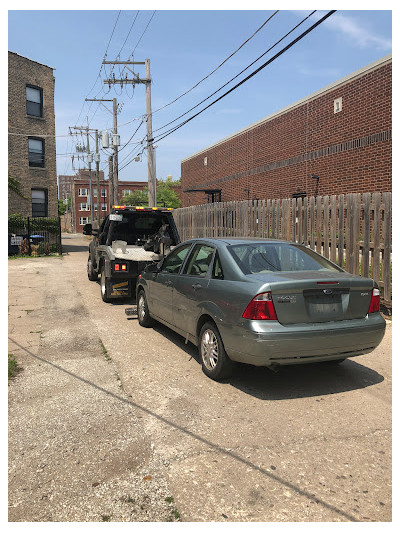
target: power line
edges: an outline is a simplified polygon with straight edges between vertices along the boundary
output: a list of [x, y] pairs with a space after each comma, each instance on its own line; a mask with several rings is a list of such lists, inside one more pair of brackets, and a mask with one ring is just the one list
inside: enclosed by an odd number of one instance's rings
[[156, 10], [155, 9], [147, 25], [138, 41], [133, 50], [131, 54], [132, 58], [133, 56], [135, 51], [140, 42], [147, 30], [156, 12]]
[[312, 31], [329, 17], [337, 11], [335, 10], [331, 10], [324, 16], [301, 34], [266, 62], [237, 84], [207, 106], [194, 115], [164, 134], [155, 139], [157, 142], [163, 139], [195, 118], [216, 103], [235, 90], [247, 81], [269, 65], [303, 38]]
[[139, 10], [138, 10], [135, 16], [128, 33], [122, 46], [118, 54], [117, 53], [117, 57], [120, 57], [120, 55], [128, 39], [134, 25], [138, 16], [139, 12]]
[[256, 31], [222, 62], [212, 71], [198, 82], [192, 87], [188, 90], [167, 104], [152, 112], [153, 115], [159, 111], [171, 105], [177, 101], [181, 98], [189, 93], [218, 70], [220, 68], [240, 50], [244, 46], [273, 18], [280, 10], [276, 10]]
[[154, 130], [154, 132], [160, 131], [169, 125], [172, 124], [198, 107], [220, 91], [247, 70], [258, 61], [274, 48], [294, 31], [314, 14], [317, 10], [314, 10], [307, 16], [302, 20], [288, 32], [280, 39], [276, 42], [267, 50], [241, 71], [236, 75], [212, 93], [197, 104], [173, 120]]

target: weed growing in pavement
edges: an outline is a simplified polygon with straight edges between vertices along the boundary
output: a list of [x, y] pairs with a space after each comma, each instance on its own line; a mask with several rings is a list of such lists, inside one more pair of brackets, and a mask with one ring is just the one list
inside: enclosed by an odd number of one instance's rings
[[100, 343], [103, 353], [104, 356], [107, 361], [111, 361], [111, 358], [101, 339], [100, 338]]
[[28, 315], [35, 310], [31, 309], [27, 309], [25, 310], [27, 314]]
[[16, 374], [22, 370], [22, 367], [19, 366], [13, 354], [8, 354], [8, 378], [9, 380], [13, 378]]
[[167, 497], [166, 496], [165, 501], [168, 503], [172, 503], [174, 502], [174, 498], [171, 496]]
[[103, 522], [107, 522], [111, 521], [111, 515], [101, 515], [102, 520]]

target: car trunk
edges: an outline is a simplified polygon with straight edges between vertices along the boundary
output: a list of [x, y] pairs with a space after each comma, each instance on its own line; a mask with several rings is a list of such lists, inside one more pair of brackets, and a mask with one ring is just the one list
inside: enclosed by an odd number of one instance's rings
[[[282, 324], [309, 323], [318, 323], [364, 318], [368, 312], [374, 281], [340, 272], [318, 271], [307, 271], [303, 272], [295, 272], [278, 273], [274, 281], [269, 277], [272, 297], [278, 320]], [[261, 275], [255, 275], [251, 277], [261, 278]]]

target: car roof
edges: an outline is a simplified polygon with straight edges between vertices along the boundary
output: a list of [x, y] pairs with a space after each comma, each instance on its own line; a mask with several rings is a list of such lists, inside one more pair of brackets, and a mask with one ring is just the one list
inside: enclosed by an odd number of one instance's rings
[[260, 238], [228, 237], [204, 237], [202, 238], [198, 238], [190, 239], [190, 241], [197, 242], [203, 241], [207, 241], [215, 244], [224, 243], [228, 245], [246, 244], [265, 243], [276, 243], [295, 244], [299, 244], [292, 241], [288, 241], [279, 239], [265, 238]]

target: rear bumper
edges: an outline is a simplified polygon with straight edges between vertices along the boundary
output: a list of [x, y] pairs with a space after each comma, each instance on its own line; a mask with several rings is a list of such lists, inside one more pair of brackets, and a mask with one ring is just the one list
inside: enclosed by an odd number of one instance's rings
[[245, 321], [239, 326], [231, 328], [219, 328], [227, 354], [232, 360], [258, 366], [266, 366], [307, 363], [351, 357], [371, 352], [379, 345], [385, 333], [386, 323], [381, 314], [377, 313], [362, 319], [314, 324], [299, 324], [287, 326], [283, 326], [279, 322]]

